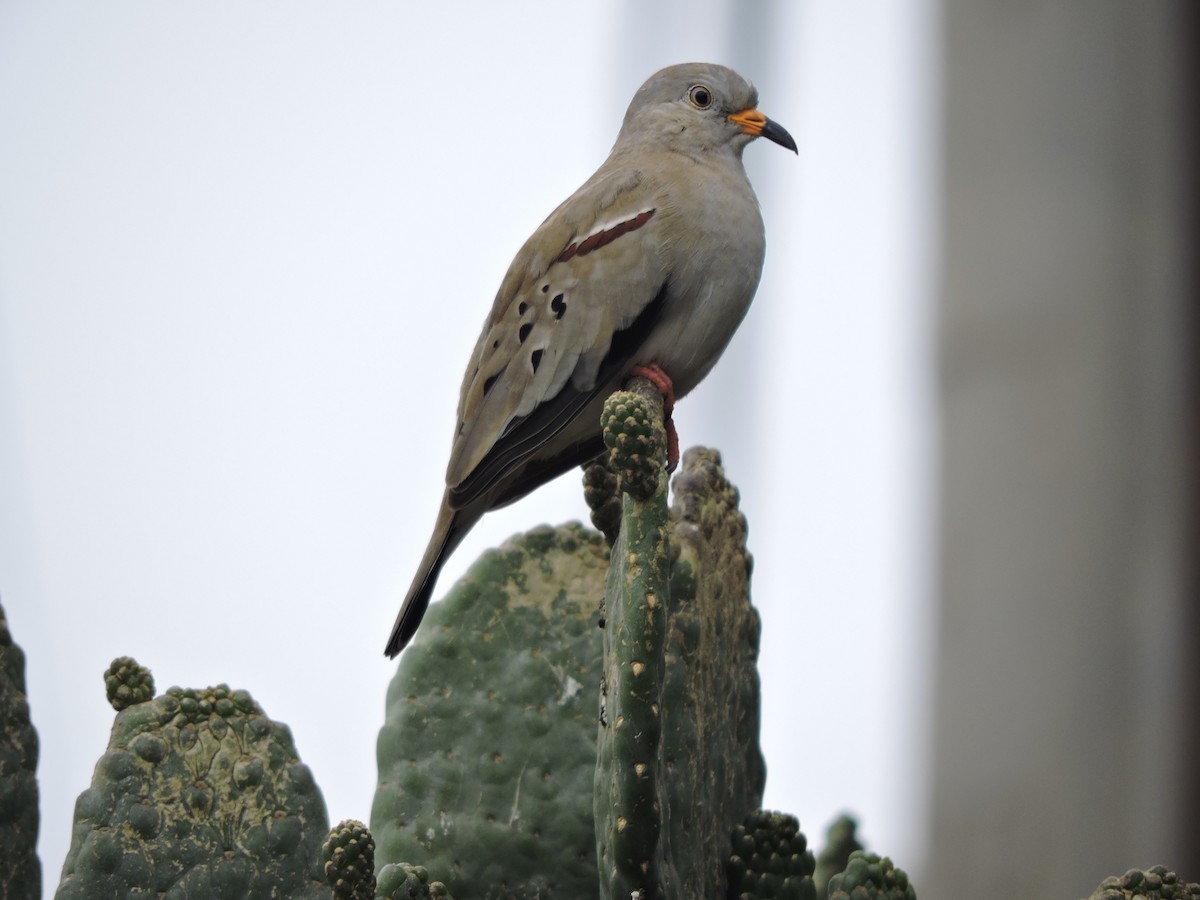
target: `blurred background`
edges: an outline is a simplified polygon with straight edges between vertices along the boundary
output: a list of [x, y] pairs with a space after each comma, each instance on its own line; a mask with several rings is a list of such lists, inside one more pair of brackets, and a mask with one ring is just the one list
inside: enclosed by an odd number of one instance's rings
[[[112, 725], [100, 674], [115, 655], [133, 655], [167, 685], [243, 687], [292, 731], [335, 820], [369, 815], [385, 686], [394, 669], [380, 651], [436, 514], [462, 371], [506, 266], [528, 233], [605, 158], [631, 94], [658, 67], [691, 59], [727, 63], [758, 84], [762, 109], [798, 139], [800, 159], [762, 141], [745, 154], [767, 223], [767, 266], [755, 305], [721, 365], [676, 411], [682, 444], [719, 446], [749, 520], [762, 639], [766, 806], [794, 813], [815, 843], [841, 810], [857, 814], [865, 841], [912, 873], [922, 899], [985, 898], [1083, 897], [1106, 875], [1163, 862], [1200, 881], [1200, 752], [1196, 540], [1195, 237], [1196, 6], [1186, 2], [861, 0], [636, 2], [124, 4], [4, 0], [0, 17], [0, 601], [28, 658], [28, 693], [40, 738], [41, 856], [49, 895], [68, 847], [74, 798], [87, 787]], [[569, 475], [479, 525], [442, 574], [443, 591], [483, 549], [536, 524], [587, 518], [578, 479]]]

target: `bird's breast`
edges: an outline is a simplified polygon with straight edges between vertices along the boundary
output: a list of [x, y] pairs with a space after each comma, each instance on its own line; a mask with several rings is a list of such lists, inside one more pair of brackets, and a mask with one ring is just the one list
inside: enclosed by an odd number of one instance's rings
[[669, 280], [667, 297], [660, 323], [646, 343], [646, 362], [657, 362], [673, 378], [677, 395], [686, 394], [707, 374], [729, 342], [749, 308], [761, 275], [765, 249], [764, 229], [758, 203], [741, 171], [731, 176], [700, 178], [673, 193], [665, 208], [661, 231], [662, 249]]

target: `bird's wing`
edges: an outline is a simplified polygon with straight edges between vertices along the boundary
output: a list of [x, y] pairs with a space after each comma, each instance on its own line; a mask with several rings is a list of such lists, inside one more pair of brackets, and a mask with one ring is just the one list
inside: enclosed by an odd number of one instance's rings
[[663, 229], [665, 198], [639, 170], [602, 171], [553, 212], [524, 245], [510, 266], [476, 347], [460, 397], [458, 421], [447, 474], [451, 502], [458, 508], [478, 499], [531, 455], [554, 455], [554, 439], [641, 345], [664, 301], [668, 276]]

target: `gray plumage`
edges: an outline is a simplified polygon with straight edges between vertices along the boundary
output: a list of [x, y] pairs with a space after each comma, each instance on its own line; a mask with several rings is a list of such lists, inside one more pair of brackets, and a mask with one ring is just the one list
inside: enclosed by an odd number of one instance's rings
[[471, 358], [462, 387], [443, 500], [431, 540], [384, 650], [393, 657], [410, 641], [424, 613], [443, 562], [485, 512], [513, 502], [535, 488], [596, 455], [602, 449], [599, 420], [604, 398], [621, 386], [634, 366], [656, 364], [671, 378], [677, 398], [689, 393], [711, 369], [749, 308], [761, 274], [765, 237], [758, 203], [742, 165], [742, 150], [759, 135], [795, 151], [797, 146], [785, 130], [756, 111], [757, 91], [733, 70], [718, 65], [688, 64], [662, 69], [643, 84], [631, 102], [611, 154], [591, 178], [549, 216], [520, 249], [507, 272]]

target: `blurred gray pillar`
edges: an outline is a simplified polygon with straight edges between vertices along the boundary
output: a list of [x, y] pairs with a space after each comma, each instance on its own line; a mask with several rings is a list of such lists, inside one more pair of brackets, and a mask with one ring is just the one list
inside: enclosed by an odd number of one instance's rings
[[1194, 610], [1195, 558], [1188, 531], [1196, 468], [1189, 452], [1192, 311], [1196, 248], [1189, 240], [1195, 184], [1189, 179], [1196, 17], [1186, 2], [948, 0], [944, 5], [944, 242], [940, 329], [943, 400], [942, 560], [930, 853], [920, 890], [923, 900], [1085, 897], [1104, 876], [1163, 862], [1199, 881], [1196, 726], [1200, 708], [1193, 661], [1200, 653]]

